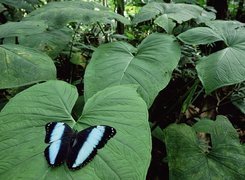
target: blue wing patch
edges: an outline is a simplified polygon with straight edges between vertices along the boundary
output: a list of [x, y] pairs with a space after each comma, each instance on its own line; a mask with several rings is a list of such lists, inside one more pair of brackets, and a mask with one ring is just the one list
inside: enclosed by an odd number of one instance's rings
[[77, 133], [72, 130], [66, 123], [58, 122], [52, 122], [45, 125], [46, 130], [45, 143], [49, 143], [49, 146], [45, 149], [44, 153], [47, 161], [50, 166], [55, 167], [61, 165], [65, 160], [69, 169], [74, 170], [79, 169], [84, 166], [94, 158], [97, 153], [97, 150], [103, 148], [107, 141], [115, 135], [117, 131], [113, 127], [101, 125], [96, 126], [92, 126], [81, 131]]

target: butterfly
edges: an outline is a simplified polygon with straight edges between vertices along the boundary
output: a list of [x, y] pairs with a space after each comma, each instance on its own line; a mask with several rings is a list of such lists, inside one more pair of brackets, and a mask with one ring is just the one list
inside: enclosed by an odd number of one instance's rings
[[116, 130], [112, 127], [103, 125], [92, 126], [83, 130], [79, 132], [75, 132], [70, 126], [65, 123], [61, 122], [50, 122], [45, 125], [46, 134], [45, 139], [45, 143], [49, 144], [44, 151], [45, 158], [50, 166], [54, 167], [58, 166], [62, 164], [66, 161], [67, 167], [72, 170], [79, 169], [84, 166], [94, 158], [97, 153], [97, 150], [103, 148], [107, 141], [111, 138], [116, 134]]

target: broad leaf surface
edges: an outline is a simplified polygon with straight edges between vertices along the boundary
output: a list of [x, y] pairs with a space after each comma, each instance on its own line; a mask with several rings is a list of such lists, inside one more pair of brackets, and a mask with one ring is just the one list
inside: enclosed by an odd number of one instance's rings
[[187, 4], [179, 3], [176, 4], [172, 3], [163, 3], [151, 2], [153, 3], [149, 3], [142, 8], [138, 14], [136, 14], [132, 22], [135, 24], [149, 20], [150, 20], [160, 14], [161, 15], [165, 14], [167, 17], [176, 21], [181, 24], [183, 22], [187, 21], [191, 19], [195, 19], [199, 17], [202, 13], [204, 11], [203, 8], [200, 7], [196, 5]]
[[12, 45], [1, 45], [0, 48], [0, 88], [8, 88], [17, 87], [34, 83], [36, 82], [48, 80], [56, 78], [56, 69], [54, 64], [52, 60], [47, 55], [40, 52], [36, 50], [18, 45]]
[[175, 27], [176, 23], [173, 22], [173, 20], [169, 19], [167, 15], [165, 14], [163, 15], [162, 15], [157, 18], [156, 19], [154, 22], [156, 24], [161, 27], [169, 34], [171, 34], [174, 27]]
[[84, 24], [89, 24], [99, 22], [105, 22], [107, 23], [111, 21], [109, 20], [115, 19], [125, 24], [129, 24], [130, 23], [127, 19], [120, 15], [110, 11], [109, 9], [96, 3], [79, 1], [65, 1], [63, 2], [52, 2], [34, 11], [28, 15], [25, 19], [28, 20], [43, 20], [47, 22], [49, 26], [56, 28], [64, 27], [67, 23], [72, 22], [78, 22]]
[[95, 93], [109, 86], [124, 84], [136, 84], [140, 86], [139, 91], [140, 94], [147, 103], [148, 107], [150, 106], [160, 90], [162, 90], [168, 83], [170, 81], [172, 72], [177, 65], [180, 58], [180, 49], [178, 45], [175, 41], [175, 38], [169, 35], [163, 34], [151, 34], [136, 48], [131, 45], [124, 42], [115, 42], [103, 45], [96, 49], [92, 57], [91, 61], [87, 67], [85, 75], [85, 101]]
[[44, 22], [45, 21], [21, 21], [19, 22], [9, 22], [5, 24], [0, 25], [0, 38], [9, 37], [24, 35], [26, 35], [37, 34], [45, 31], [48, 27]]
[[[196, 67], [198, 74], [199, 77], [201, 81], [204, 86], [207, 93], [209, 93], [218, 88], [223, 86], [235, 84], [241, 82], [245, 80], [245, 43], [243, 46], [242, 44], [235, 47], [229, 47], [205, 57], [201, 58]], [[245, 38], [245, 34], [244, 32], [244, 36]]]
[[221, 41], [222, 39], [221, 35], [218, 34], [214, 31], [208, 27], [196, 27], [198, 28], [193, 28], [182, 33], [178, 36], [179, 39], [184, 42], [188, 44], [196, 45], [209, 44], [210, 44], [217, 41]]
[[[17, 0], [19, 1], [13, 0], [0, 0], [0, 4], [1, 3], [14, 7], [18, 9], [24, 9], [28, 11], [30, 11], [34, 10], [34, 7], [32, 5], [32, 3], [31, 3], [27, 0]], [[33, 3], [34, 2], [37, 0], [32, 0]], [[41, 2], [36, 2], [36, 4], [40, 3]]]
[[[2, 110], [0, 114], [0, 179], [81, 179], [91, 180], [108, 179], [144, 179], [146, 175], [147, 169], [150, 161], [151, 145], [150, 131], [147, 119], [147, 108], [145, 103], [138, 95], [135, 87], [129, 86], [119, 86], [105, 89], [97, 94], [86, 102], [82, 115], [76, 124], [70, 113], [78, 97], [78, 94], [74, 86], [61, 81], [48, 81], [48, 82], [33, 86], [15, 96]], [[44, 125], [52, 121], [60, 121], [65, 122], [79, 131], [89, 126], [102, 124], [103, 125], [109, 125], [117, 129], [117, 134], [109, 141], [105, 147], [100, 150], [94, 160], [80, 170], [74, 171], [67, 170], [66, 164], [56, 168], [48, 167], [43, 152], [47, 144], [44, 143], [45, 132]]]
[[238, 22], [230, 21], [217, 21], [219, 20], [206, 23], [209, 27], [201, 27], [192, 29], [185, 32], [179, 35], [178, 38], [184, 42], [188, 44], [193, 44], [195, 45], [212, 43], [218, 41], [223, 41], [227, 46], [226, 48], [209, 55], [200, 59], [197, 64], [196, 68], [200, 79], [207, 93], [209, 93], [218, 88], [221, 87], [234, 84], [239, 83], [245, 80], [245, 31], [244, 24]]
[[55, 58], [67, 45], [71, 39], [72, 35], [72, 33], [67, 27], [63, 28], [58, 30], [48, 31], [38, 34], [34, 35], [22, 36], [19, 38], [19, 42], [20, 44], [25, 46], [32, 47], [46, 53], [47, 54], [52, 58]]
[[210, 134], [211, 134], [212, 130], [210, 127], [213, 127], [215, 122], [216, 121], [211, 120], [207, 118], [201, 118], [203, 119], [199, 119], [199, 121], [192, 126], [196, 132], [204, 132]]
[[165, 7], [165, 12], [168, 16], [169, 18], [174, 20], [180, 23], [193, 19], [195, 19], [200, 16], [203, 11], [204, 11], [203, 8], [200, 7], [196, 5], [186, 4], [179, 3], [177, 4], [172, 4], [174, 3], [167, 4], [166, 2]]
[[[218, 116], [216, 121], [212, 124], [210, 122], [210, 130], [212, 146], [211, 150], [209, 152], [205, 152], [201, 146], [200, 142], [197, 137], [195, 130], [189, 126], [183, 124], [177, 125], [178, 124], [170, 125], [165, 131], [165, 141], [167, 148], [168, 162], [170, 173], [170, 179], [179, 179], [188, 180], [193, 178], [206, 180], [221, 179], [233, 180], [242, 179], [245, 177], [245, 173], [244, 169], [245, 165], [245, 146], [240, 144], [237, 132], [232, 126], [230, 122], [223, 116]], [[201, 120], [200, 123], [201, 123], [206, 120]], [[199, 125], [199, 130], [203, 130], [200, 127]], [[205, 125], [204, 128], [205, 131]]]
[[163, 14], [163, 10], [162, 5], [161, 3], [152, 2], [154, 3], [149, 3], [142, 7], [139, 12], [140, 13], [136, 14], [132, 21], [133, 24], [138, 24], [138, 23], [150, 20], [156, 17], [157, 15], [162, 14]]
[[215, 12], [216, 12], [212, 6], [213, 12], [212, 10], [210, 11], [203, 10], [200, 16], [199, 16], [195, 19], [196, 23], [201, 24], [199, 23], [203, 23], [214, 20], [216, 19], [216, 15]]
[[232, 21], [214, 20], [216, 21], [212, 21], [206, 22], [206, 25], [210, 27], [213, 31], [220, 35], [227, 46], [232, 47], [236, 45], [244, 42], [245, 36], [244, 38], [245, 28], [245, 23], [243, 23], [236, 21]]
[[196, 0], [173, 0], [170, 2], [178, 3], [182, 3], [195, 4], [196, 2]]
[[242, 26], [245, 26], [245, 24], [239, 22], [233, 21], [228, 21], [214, 20], [216, 21], [211, 21], [206, 23], [208, 27], [201, 27], [193, 28], [182, 33], [177, 37], [182, 41], [187, 44], [191, 44], [195, 45], [206, 44], [212, 43], [218, 41], [223, 41], [225, 42], [227, 46], [231, 46], [241, 42], [243, 41], [243, 37], [241, 40], [239, 34], [240, 32], [244, 33], [244, 28], [243, 30]]
[[[150, 160], [151, 146], [151, 142], [150, 131], [148, 122], [147, 109], [146, 105], [142, 98], [136, 93], [136, 89], [126, 85], [122, 85], [120, 86], [116, 86], [100, 91], [87, 101], [84, 108], [82, 116], [80, 117], [78, 127], [83, 127], [82, 122], [86, 123], [90, 125], [101, 124], [109, 125], [117, 129], [117, 133], [112, 143], [104, 150], [100, 152], [99, 156], [92, 165], [94, 170], [98, 170], [95, 176], [93, 171], [88, 170], [83, 173], [89, 176], [94, 177], [94, 179], [136, 179], [140, 180], [145, 178]], [[79, 178], [80, 173], [75, 177]]]

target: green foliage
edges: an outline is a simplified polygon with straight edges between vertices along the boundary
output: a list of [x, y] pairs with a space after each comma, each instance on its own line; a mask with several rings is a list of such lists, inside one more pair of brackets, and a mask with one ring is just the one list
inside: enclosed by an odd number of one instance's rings
[[[111, 87], [99, 92], [87, 101], [84, 107], [82, 115], [76, 123], [70, 113], [78, 97], [78, 95], [75, 87], [61, 81], [48, 81], [48, 82], [33, 86], [15, 96], [2, 110], [0, 114], [0, 141], [1, 145], [0, 152], [1, 161], [0, 162], [0, 179], [34, 179], [39, 176], [42, 179], [70, 178], [77, 179], [81, 177], [85, 179], [125, 179], [129, 178], [138, 179], [144, 179], [150, 161], [151, 145], [150, 131], [147, 119], [147, 108], [145, 103], [138, 95], [135, 87], [128, 85]], [[44, 126], [49, 121], [62, 121], [67, 123], [74, 127], [79, 131], [89, 126], [101, 124], [109, 125], [117, 129], [117, 135], [108, 143], [107, 147], [100, 151], [93, 161], [87, 166], [78, 171], [73, 172], [68, 170], [66, 166], [62, 166], [55, 169], [49, 168], [43, 154], [44, 149], [48, 145], [44, 143], [45, 130]]]
[[[212, 12], [209, 13], [199, 6], [190, 4], [176, 3], [178, 4], [170, 3], [159, 3], [153, 2], [144, 6], [140, 11], [135, 17], [132, 22], [134, 24], [138, 24], [138, 23], [153, 19], [154, 18], [158, 15], [164, 15], [162, 18], [166, 17], [175, 21], [180, 24], [184, 22], [193, 19], [197, 19], [198, 17], [200, 22], [201, 19], [199, 17], [203, 15], [207, 16], [208, 18], [207, 14], [209, 14]], [[166, 22], [166, 27], [169, 21], [162, 21], [162, 23]], [[211, 17], [209, 18], [214, 18], [213, 16], [209, 15]]]
[[20, 36], [19, 41], [20, 44], [26, 46], [31, 47], [46, 53], [47, 54], [52, 58], [53, 58], [57, 57], [59, 53], [60, 53], [65, 49], [72, 38], [72, 31], [66, 27], [56, 30], [46, 31], [38, 34], [25, 36]]
[[[216, 121], [200, 120], [195, 126], [195, 128], [182, 124], [174, 124], [165, 129], [165, 137], [164, 139], [166, 143], [168, 156], [168, 163], [170, 171], [170, 179], [181, 179], [185, 180], [192, 179], [228, 179], [232, 180], [241, 179], [245, 176], [244, 165], [245, 167], [245, 146], [240, 144], [237, 132], [232, 126], [230, 122], [223, 116], [218, 116]], [[201, 140], [197, 138], [196, 132], [206, 132], [211, 134], [211, 142], [212, 146], [210, 150], [206, 146], [202, 144]], [[208, 122], [208, 129], [204, 127], [207, 127], [205, 124]], [[196, 127], [198, 131], [195, 130]]]
[[209, 44], [218, 41], [223, 41], [227, 47], [208, 56], [201, 58], [196, 67], [199, 77], [204, 86], [207, 93], [209, 93], [220, 87], [238, 83], [244, 81], [245, 73], [245, 61], [242, 59], [245, 59], [245, 30], [242, 23], [231, 21], [222, 21], [219, 20], [215, 21], [211, 21], [206, 23], [208, 27], [199, 27], [191, 29], [179, 35], [178, 38], [182, 41], [188, 44], [198, 45], [201, 44]]
[[161, 128], [159, 126], [155, 128], [152, 132], [152, 136], [156, 138], [161, 141], [163, 141], [164, 134]]
[[0, 45], [0, 74], [1, 78], [0, 85], [0, 89], [7, 88], [17, 87], [30, 84], [37, 82], [43, 81], [56, 78], [56, 69], [52, 60], [45, 54], [41, 53], [37, 50], [18, 45], [8, 44], [10, 45]]
[[[179, 0], [164, 3], [160, 1], [150, 2], [142, 7], [142, 1], [131, 1], [126, 18], [97, 3], [78, 0], [74, 1], [0, 0], [0, 23], [5, 23], [0, 26], [0, 138], [0, 179], [71, 179], [131, 179], [140, 180], [145, 179], [152, 155], [154, 159], [155, 148], [151, 153], [151, 135], [167, 146], [168, 165], [171, 179], [240, 179], [244, 177], [245, 147], [239, 143], [238, 135], [236, 131], [224, 116], [217, 116], [217, 120], [202, 119], [192, 127], [182, 124], [173, 124], [163, 130], [161, 125], [170, 119], [168, 111], [176, 115], [173, 119], [180, 122], [184, 121], [191, 124], [194, 118], [201, 114], [201, 109], [206, 105], [204, 88], [210, 96], [215, 95], [218, 108], [224, 99], [230, 99], [234, 105], [244, 113], [245, 41], [245, 33], [244, 24], [234, 21], [217, 21], [211, 7], [204, 11], [205, 1]], [[76, 130], [80, 131], [89, 126], [102, 124], [114, 127], [117, 131], [116, 136], [102, 149], [91, 163], [77, 171], [70, 171], [65, 165], [55, 168], [49, 167], [43, 154], [46, 144], [44, 143], [45, 133], [44, 125], [52, 121], [66, 122]], [[154, 115], [150, 114], [150, 123], [148, 121], [148, 110], [153, 113], [156, 107], [154, 101], [158, 103], [157, 95], [161, 96], [162, 92], [167, 93], [159, 109], [164, 116], [163, 121], [159, 122], [153, 120]], [[168, 105], [168, 95], [175, 91], [184, 93], [176, 95], [176, 102]], [[125, 35], [115, 32], [117, 21], [124, 23]], [[201, 138], [200, 134], [211, 135], [211, 139]], [[182, 81], [181, 87], [171, 86], [178, 81]], [[215, 49], [217, 43], [223, 42], [223, 47]], [[110, 1], [109, 5], [114, 9], [118, 6]], [[28, 87], [23, 86], [42, 82], [46, 82]], [[69, 84], [62, 81], [52, 80], [57, 78], [69, 82]], [[230, 91], [228, 85], [234, 85], [234, 89]], [[162, 90], [171, 82], [166, 92]], [[154, 124], [150, 132], [149, 124]], [[199, 104], [205, 104], [202, 108]], [[133, 19], [131, 24], [129, 18]], [[134, 15], [140, 9], [139, 13]]]
[[161, 27], [169, 34], [171, 34], [173, 29], [174, 29], [174, 28], [176, 24], [176, 23], [173, 22], [173, 20], [167, 18], [169, 17], [165, 14], [163, 15], [162, 15], [156, 18], [157, 19], [153, 22], [156, 24]]
[[66, 25], [71, 22], [78, 22], [84, 24], [89, 24], [99, 22], [103, 22], [108, 23], [111, 19], [115, 19], [125, 24], [129, 24], [129, 21], [125, 18], [117, 14], [112, 12], [107, 8], [98, 4], [90, 2], [78, 1], [66, 1], [62, 2], [52, 2], [36, 10], [31, 12], [25, 19], [26, 20], [42, 20], [46, 21], [49, 26], [49, 27], [58, 28], [64, 27]]
[[23, 21], [19, 22], [9, 22], [2, 25], [0, 25], [0, 38], [9, 37], [19, 36], [24, 35], [28, 35], [37, 34], [45, 31], [48, 27], [44, 22], [45, 21]]
[[245, 114], [245, 82], [241, 83], [239, 86], [241, 87], [237, 90], [239, 91], [236, 91], [232, 94], [231, 99], [233, 104], [244, 114]]
[[40, 3], [36, 0], [17, 0], [19, 1], [13, 0], [0, 0], [0, 4], [1, 3], [14, 7], [18, 9], [24, 9], [30, 11], [34, 10], [33, 4], [37, 4]]
[[197, 80], [190, 89], [187, 93], [188, 95], [182, 105], [181, 110], [182, 113], [185, 113], [190, 105], [192, 104], [193, 97], [198, 86], [199, 81]]
[[7, 9], [1, 4], [0, 5], [0, 12], [4, 11], [5, 10]]
[[[100, 46], [94, 53], [91, 61], [86, 69], [85, 78], [85, 101], [98, 91], [107, 87], [122, 84], [135, 84], [139, 85], [139, 92], [149, 108], [159, 91], [163, 89], [170, 81], [172, 72], [177, 65], [180, 58], [180, 49], [174, 37], [168, 35], [157, 33], [159, 34], [152, 34], [142, 41], [142, 43], [136, 48], [131, 45], [124, 42], [116, 42]], [[114, 78], [107, 78], [112, 77]]]
[[217, 33], [210, 28], [208, 27], [195, 27], [197, 28], [193, 28], [184, 32], [179, 35], [178, 36], [179, 39], [185, 43], [189, 44], [196, 45], [210, 44], [217, 41], [221, 41], [222, 39], [221, 35], [218, 33]]
[[82, 66], [83, 67], [85, 67], [86, 63], [86, 61], [84, 57], [82, 56], [81, 55], [78, 51], [77, 53], [73, 53], [71, 57], [71, 61], [70, 59], [71, 63]]

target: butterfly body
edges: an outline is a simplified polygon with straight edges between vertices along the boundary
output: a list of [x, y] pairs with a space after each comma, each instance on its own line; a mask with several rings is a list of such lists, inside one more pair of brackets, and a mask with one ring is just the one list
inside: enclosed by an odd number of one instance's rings
[[66, 123], [58, 122], [52, 122], [45, 125], [46, 132], [45, 143], [49, 143], [49, 146], [45, 149], [44, 153], [47, 161], [50, 166], [54, 167], [58, 166], [62, 164], [66, 161], [68, 168], [74, 170], [79, 169], [84, 166], [93, 159], [96, 154], [97, 154], [97, 150], [102, 148], [106, 144], [108, 140], [116, 134], [116, 130], [109, 126], [100, 125], [96, 126], [92, 126], [86, 129], [79, 132], [74, 132], [72, 128], [69, 127]]

